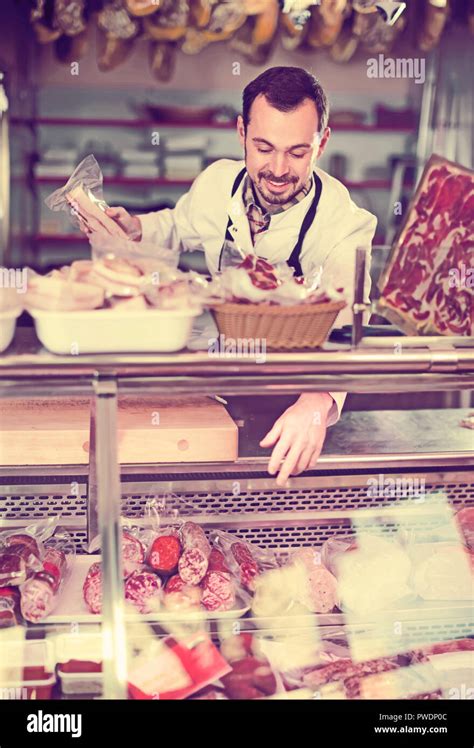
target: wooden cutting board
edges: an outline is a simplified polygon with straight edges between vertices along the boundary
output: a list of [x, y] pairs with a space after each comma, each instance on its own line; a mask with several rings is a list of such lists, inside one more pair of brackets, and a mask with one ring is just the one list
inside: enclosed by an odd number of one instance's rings
[[[124, 396], [119, 398], [118, 425], [118, 451], [120, 463], [196, 462], [217, 461], [234, 461], [238, 455], [238, 428], [222, 404], [205, 397], [197, 397], [166, 399]], [[89, 440], [90, 400], [77, 398], [29, 399], [4, 399], [0, 409], [0, 465], [34, 465], [87, 464], [89, 460]]]

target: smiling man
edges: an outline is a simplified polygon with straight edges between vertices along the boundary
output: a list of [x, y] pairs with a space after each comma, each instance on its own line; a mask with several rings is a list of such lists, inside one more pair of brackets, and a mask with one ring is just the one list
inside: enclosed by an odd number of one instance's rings
[[[240, 252], [257, 254], [273, 263], [287, 261], [298, 277], [322, 266], [324, 279], [344, 288], [348, 301], [352, 300], [356, 249], [361, 246], [369, 251], [376, 226], [376, 217], [355, 205], [344, 185], [315, 165], [330, 139], [327, 98], [318, 80], [304, 69], [293, 67], [274, 67], [261, 74], [243, 90], [243, 112], [237, 123], [238, 136], [245, 152], [245, 161], [218, 160], [197, 177], [188, 193], [181, 197], [175, 208], [140, 216], [131, 216], [122, 208], [112, 208], [107, 211], [132, 238], [145, 240], [180, 251], [203, 250], [209, 271], [213, 274], [223, 267], [237, 246]], [[345, 397], [344, 393], [304, 393], [286, 409], [260, 443], [263, 448], [273, 448], [268, 467], [270, 474], [278, 473], [277, 484], [284, 485], [291, 474], [299, 473], [315, 465], [323, 445], [327, 427], [337, 421]], [[337, 326], [351, 322], [350, 304], [338, 315]], [[371, 287], [368, 269], [365, 284], [366, 297]]]

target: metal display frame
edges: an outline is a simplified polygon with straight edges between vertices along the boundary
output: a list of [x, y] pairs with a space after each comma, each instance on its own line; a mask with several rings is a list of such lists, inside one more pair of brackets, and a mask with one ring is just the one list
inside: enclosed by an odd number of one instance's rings
[[[120, 532], [120, 472], [115, 435], [116, 431], [118, 393], [142, 393], [172, 396], [191, 392], [196, 395], [224, 392], [231, 394], [261, 394], [300, 393], [305, 391], [398, 392], [436, 390], [474, 390], [474, 349], [457, 347], [440, 339], [435, 348], [408, 349], [400, 337], [401, 350], [395, 354], [382, 349], [356, 348], [341, 351], [321, 350], [308, 353], [269, 353], [266, 363], [260, 364], [241, 358], [212, 359], [203, 352], [151, 355], [88, 355], [65, 357], [54, 356], [38, 348], [32, 354], [14, 348], [0, 358], [0, 397], [44, 397], [92, 394], [93, 406], [91, 410], [88, 521], [100, 533], [103, 565], [103, 635], [107, 643], [103, 665], [105, 698], [126, 699], [125, 631]], [[474, 464], [474, 455], [457, 456], [464, 465]]]
[[[102, 631], [104, 644], [103, 675], [103, 696], [108, 699], [125, 699], [127, 694], [126, 671], [126, 636], [120, 532], [121, 492], [116, 433], [119, 394], [152, 394], [170, 397], [187, 393], [195, 395], [251, 395], [300, 394], [304, 392], [344, 391], [356, 393], [383, 392], [387, 393], [474, 390], [474, 348], [471, 339], [390, 337], [391, 351], [362, 338], [362, 318], [368, 308], [363, 299], [363, 281], [365, 270], [365, 251], [357, 250], [352, 345], [328, 346], [309, 352], [268, 352], [264, 364], [237, 356], [216, 357], [200, 351], [165, 354], [115, 354], [58, 356], [45, 351], [36, 339], [25, 341], [18, 336], [7, 352], [0, 356], [0, 397], [29, 397], [91, 396], [89, 468], [89, 489], [87, 505], [88, 537], [99, 534], [102, 551], [103, 597]], [[443, 454], [442, 458], [461, 469], [474, 465], [474, 453]], [[238, 460], [233, 466], [225, 465], [226, 470], [262, 470], [262, 460]], [[401, 458], [396, 455], [384, 455], [379, 459], [393, 467]], [[320, 460], [318, 467], [324, 471], [331, 459], [327, 457]], [[429, 454], [427, 460], [439, 465], [440, 455]], [[401, 459], [401, 464], [421, 464], [420, 455], [413, 461]], [[377, 456], [367, 456], [364, 464], [377, 462]], [[306, 519], [311, 522], [315, 515], [314, 509]], [[359, 465], [365, 461], [359, 455], [355, 461]], [[284, 522], [290, 521], [287, 515], [280, 518]], [[298, 521], [305, 519], [299, 511]]]

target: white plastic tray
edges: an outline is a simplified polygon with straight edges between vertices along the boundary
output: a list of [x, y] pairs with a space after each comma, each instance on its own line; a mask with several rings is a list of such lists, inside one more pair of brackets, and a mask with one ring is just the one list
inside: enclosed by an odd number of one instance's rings
[[58, 667], [57, 673], [61, 683], [61, 690], [63, 694], [72, 695], [101, 694], [103, 685], [103, 676], [101, 672], [94, 672], [88, 673], [84, 672], [76, 673], [69, 673], [62, 670], [61, 667]]
[[149, 309], [144, 311], [119, 311], [108, 309], [64, 312], [28, 309], [34, 320], [37, 335], [42, 344], [53, 353], [63, 355], [78, 355], [87, 353], [166, 352], [173, 352], [184, 348], [190, 336], [194, 318], [200, 315], [200, 309], [170, 310]]
[[[71, 575], [52, 614], [40, 623], [100, 623], [101, 615], [90, 613], [83, 599], [83, 584], [88, 571], [92, 563], [100, 561], [100, 555], [78, 555], [74, 562]], [[172, 612], [164, 609], [147, 614], [133, 613], [127, 613], [125, 617], [127, 621], [145, 621], [158, 623], [168, 621], [186, 621], [208, 619], [233, 619], [242, 617], [250, 608], [241, 601], [237, 601], [237, 606], [229, 611], [219, 611], [211, 612], [204, 609], [190, 612]]]
[[21, 309], [15, 309], [6, 311], [0, 312], [0, 352], [2, 352], [8, 348], [15, 334], [16, 322], [17, 318], [21, 315], [22, 311]]

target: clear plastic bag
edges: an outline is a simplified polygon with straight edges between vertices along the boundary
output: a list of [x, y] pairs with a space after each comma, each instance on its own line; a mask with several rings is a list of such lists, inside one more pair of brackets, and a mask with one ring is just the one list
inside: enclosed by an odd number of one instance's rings
[[21, 585], [30, 574], [42, 569], [41, 559], [44, 554], [44, 542], [50, 538], [55, 531], [59, 521], [59, 517], [52, 517], [25, 528], [5, 530], [0, 535], [0, 586]]
[[118, 224], [105, 214], [105, 210], [109, 207], [103, 197], [103, 176], [99, 165], [94, 156], [90, 154], [82, 160], [64, 186], [56, 190], [45, 199], [45, 204], [53, 211], [62, 210], [68, 212], [71, 222], [80, 229], [82, 221], [91, 231], [102, 231], [115, 236], [126, 236]]
[[172, 576], [172, 585], [178, 584], [177, 575], [188, 586], [201, 588], [202, 593], [201, 606], [209, 611], [224, 611], [237, 607], [250, 604], [250, 596], [241, 579], [237, 569], [227, 565], [222, 548], [217, 545], [215, 532], [206, 532], [202, 526], [191, 520], [190, 512], [191, 506], [174, 494], [169, 494], [164, 496], [151, 498], [147, 503], [145, 511], [145, 531], [141, 538], [147, 542], [147, 562], [156, 568], [156, 563], [153, 558], [154, 552], [172, 556], [173, 547], [172, 539], [177, 538], [180, 544], [176, 568], [157, 572]]
[[285, 262], [271, 263], [258, 255], [248, 254], [239, 263], [239, 251], [231, 247], [224, 247], [225, 255], [221, 264], [222, 272], [213, 279], [211, 288], [215, 301], [262, 303], [269, 303], [287, 306], [304, 303], [320, 303], [344, 300], [343, 289], [335, 289], [330, 282], [325, 282], [321, 266], [313, 266], [309, 274], [302, 278], [295, 278], [293, 269]]
[[21, 586], [21, 608], [24, 619], [32, 623], [38, 623], [48, 616], [54, 609], [58, 601], [62, 590], [70, 578], [76, 553], [76, 548], [72, 537], [69, 533], [65, 532], [56, 535], [48, 540], [45, 544], [41, 560], [42, 568], [31, 575]]
[[221, 553], [231, 573], [237, 578], [244, 589], [253, 593], [255, 588], [256, 579], [266, 571], [279, 567], [278, 558], [272, 550], [263, 549], [232, 534], [219, 530], [211, 532], [210, 539], [214, 548]]
[[99, 164], [91, 153], [81, 161], [65, 185], [55, 191], [45, 199], [45, 204], [53, 211], [67, 211], [74, 226], [87, 229], [91, 248], [92, 260], [100, 261], [121, 260], [135, 264], [145, 273], [159, 272], [165, 275], [177, 268], [179, 253], [168, 248], [158, 247], [154, 243], [145, 241], [133, 241], [117, 223], [105, 213], [108, 206], [103, 197], [103, 177]]
[[179, 252], [166, 248], [157, 246], [155, 243], [147, 241], [134, 241], [124, 236], [113, 236], [101, 231], [90, 233], [89, 238], [92, 260], [97, 261], [109, 260], [113, 259], [117, 260], [121, 259], [136, 264], [145, 272], [162, 272], [164, 278], [176, 270], [179, 259]]

